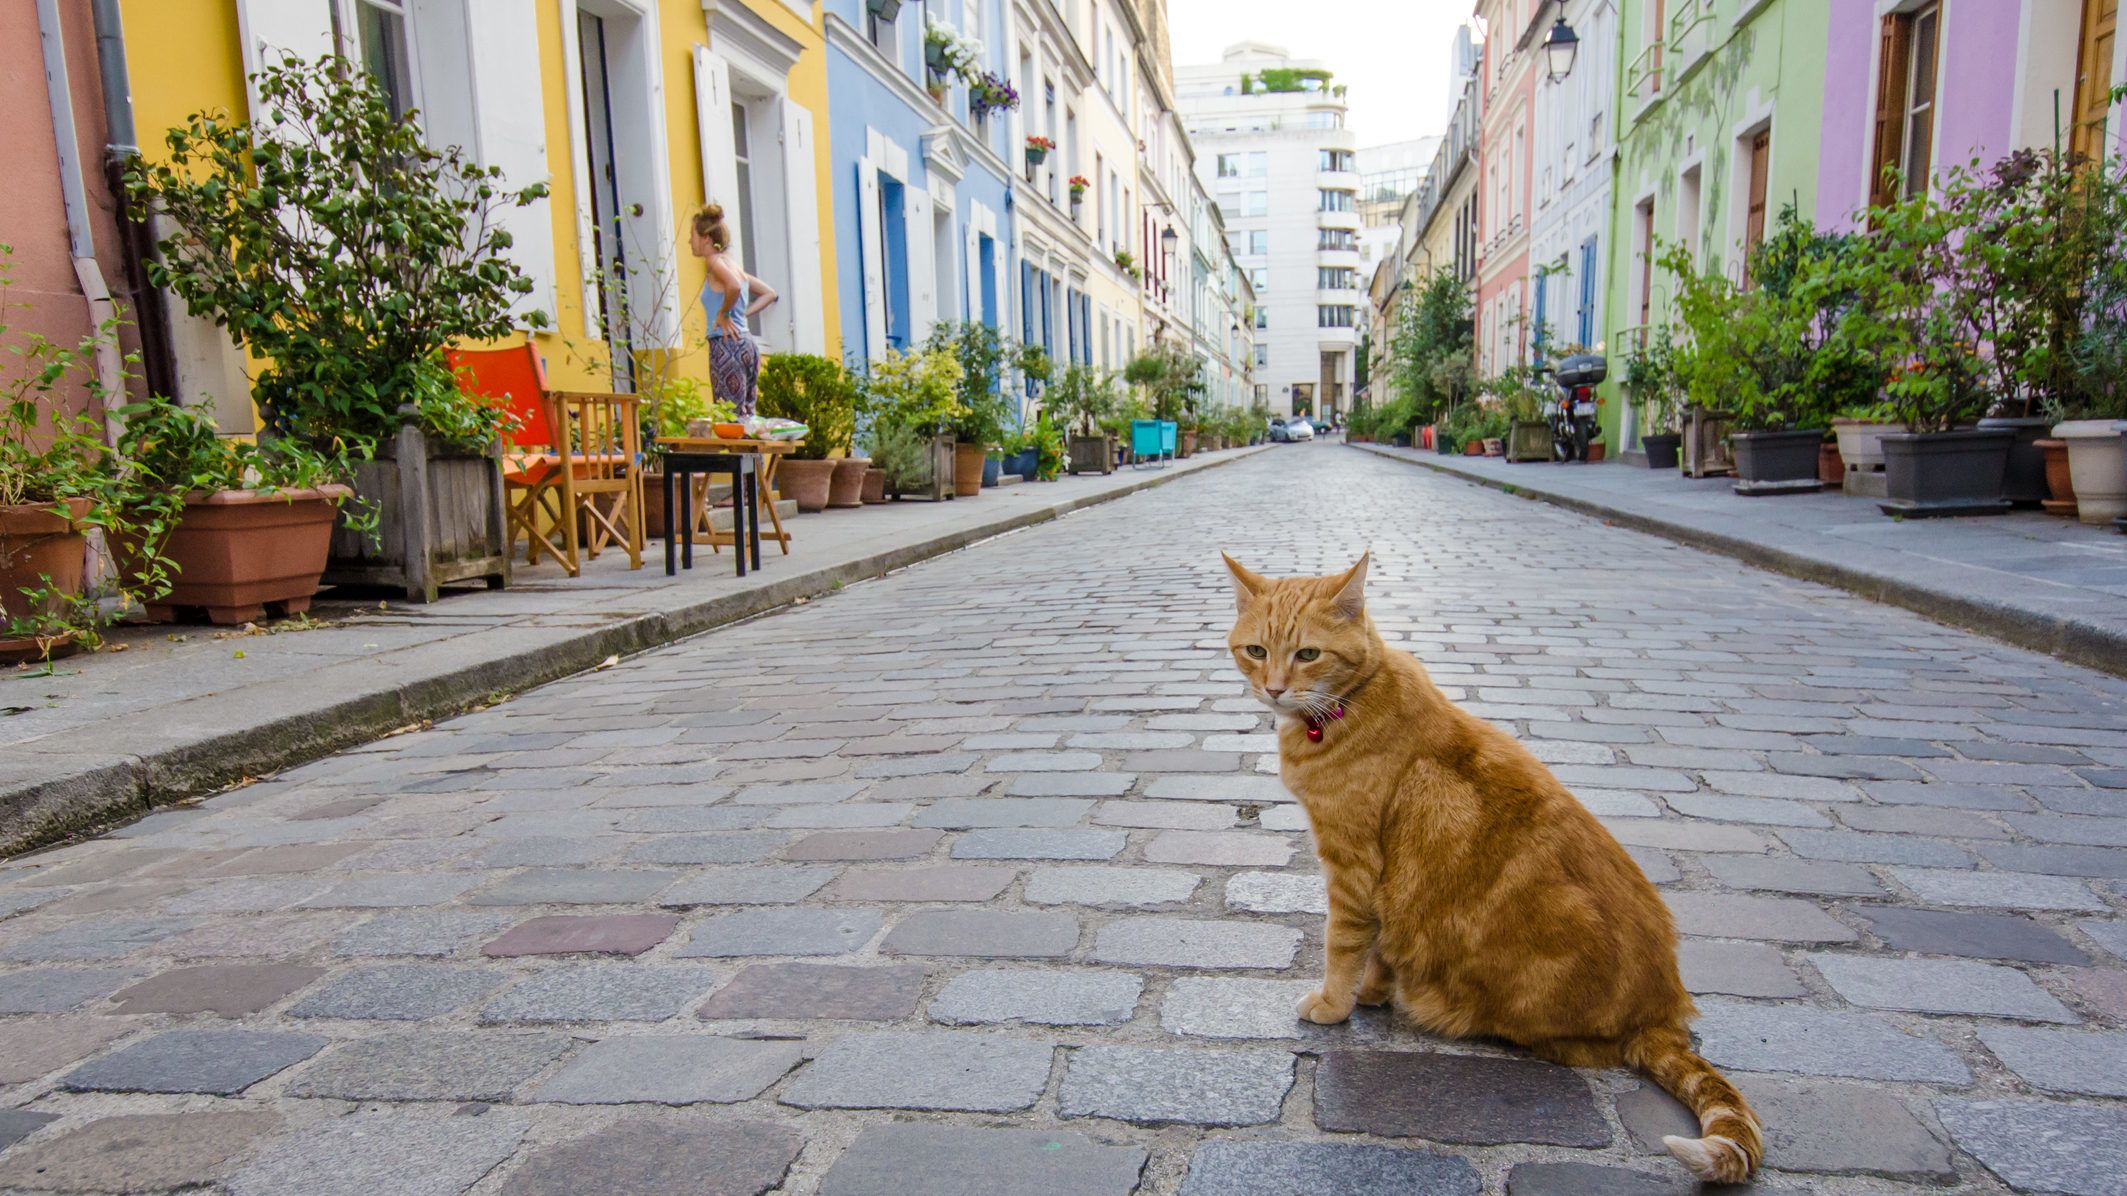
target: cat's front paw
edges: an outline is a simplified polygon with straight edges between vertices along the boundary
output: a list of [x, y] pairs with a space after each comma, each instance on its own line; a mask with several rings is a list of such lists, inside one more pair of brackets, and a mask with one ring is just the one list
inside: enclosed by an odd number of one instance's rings
[[1320, 990], [1304, 995], [1297, 1007], [1298, 1016], [1303, 1020], [1322, 1025], [1331, 1025], [1345, 1022], [1353, 1011], [1350, 998], [1338, 1003]]

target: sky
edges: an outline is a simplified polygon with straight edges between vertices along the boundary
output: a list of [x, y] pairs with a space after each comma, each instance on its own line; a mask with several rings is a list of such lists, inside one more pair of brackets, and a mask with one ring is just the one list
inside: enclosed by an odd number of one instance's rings
[[1348, 123], [1363, 147], [1442, 133], [1452, 112], [1448, 88], [1449, 55], [1456, 27], [1467, 22], [1476, 5], [1470, 0], [1167, 0], [1175, 65], [1216, 63], [1227, 46], [1246, 39], [1282, 45], [1296, 57], [1321, 60], [1348, 89]]

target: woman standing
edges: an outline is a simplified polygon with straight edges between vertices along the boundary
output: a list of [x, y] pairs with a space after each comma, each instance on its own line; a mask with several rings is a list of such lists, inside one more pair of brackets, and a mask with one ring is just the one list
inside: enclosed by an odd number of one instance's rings
[[759, 347], [733, 312], [739, 312], [749, 319], [777, 301], [777, 293], [762, 280], [746, 272], [728, 258], [729, 234], [721, 205], [711, 203], [693, 217], [689, 247], [695, 255], [704, 259], [709, 272], [700, 296], [710, 324], [708, 332], [714, 395], [733, 404], [739, 420], [754, 415], [760, 359]]

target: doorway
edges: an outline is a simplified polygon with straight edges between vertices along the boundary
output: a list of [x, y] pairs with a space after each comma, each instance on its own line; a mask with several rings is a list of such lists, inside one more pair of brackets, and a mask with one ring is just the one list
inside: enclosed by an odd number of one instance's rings
[[577, 12], [586, 143], [589, 162], [590, 236], [598, 320], [610, 355], [612, 384], [617, 392], [634, 392], [634, 339], [629, 301], [627, 238], [621, 207], [607, 24], [605, 17], [586, 11]]

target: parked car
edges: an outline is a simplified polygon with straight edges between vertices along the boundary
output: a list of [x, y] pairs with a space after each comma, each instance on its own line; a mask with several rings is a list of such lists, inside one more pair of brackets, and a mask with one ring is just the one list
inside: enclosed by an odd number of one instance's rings
[[1272, 417], [1268, 422], [1266, 435], [1269, 442], [1285, 442], [1289, 440], [1288, 421], [1283, 417]]
[[1316, 430], [1311, 422], [1305, 417], [1296, 417], [1286, 424], [1287, 438], [1294, 441], [1313, 441], [1316, 437]]

